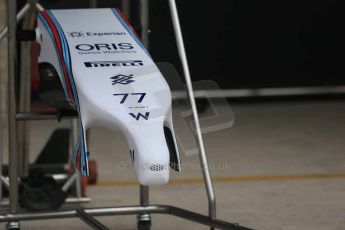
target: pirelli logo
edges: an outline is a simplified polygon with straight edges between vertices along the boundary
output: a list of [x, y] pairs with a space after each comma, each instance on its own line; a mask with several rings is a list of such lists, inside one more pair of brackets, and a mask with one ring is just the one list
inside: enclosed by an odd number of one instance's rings
[[128, 66], [143, 66], [143, 61], [139, 60], [122, 60], [120, 61], [100, 61], [88, 62], [84, 62], [85, 66], [85, 67], [89, 68], [98, 67], [111, 67]]

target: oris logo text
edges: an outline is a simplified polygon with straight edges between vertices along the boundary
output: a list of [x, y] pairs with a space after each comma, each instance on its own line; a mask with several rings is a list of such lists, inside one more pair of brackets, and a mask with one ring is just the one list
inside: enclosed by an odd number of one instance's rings
[[85, 55], [104, 54], [127, 53], [136, 53], [135, 49], [134, 51], [134, 46], [130, 43], [98, 43], [96, 44], [79, 44], [75, 46], [75, 49], [78, 50], [78, 54], [81, 55]]
[[119, 43], [117, 44], [113, 43], [109, 44], [102, 43], [98, 44], [80, 44], [76, 46], [76, 49], [82, 51], [102, 50], [116, 50], [120, 49], [125, 50], [129, 50], [134, 48], [131, 43]]

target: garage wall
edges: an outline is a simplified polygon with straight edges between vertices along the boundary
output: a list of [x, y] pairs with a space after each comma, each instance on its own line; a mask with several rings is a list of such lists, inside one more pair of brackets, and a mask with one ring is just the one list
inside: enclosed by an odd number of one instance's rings
[[[345, 2], [333, 0], [325, 1], [257, 1], [235, 0], [196, 1], [189, 1], [177, 0], [180, 13], [193, 79], [215, 79], [224, 88], [251, 88], [274, 87], [310, 86], [345, 85], [345, 47], [344, 43], [345, 39], [343, 28], [345, 20]], [[173, 37], [167, 2], [159, 0], [151, 0], [151, 52], [157, 61], [171, 61], [178, 65], [177, 55]]]

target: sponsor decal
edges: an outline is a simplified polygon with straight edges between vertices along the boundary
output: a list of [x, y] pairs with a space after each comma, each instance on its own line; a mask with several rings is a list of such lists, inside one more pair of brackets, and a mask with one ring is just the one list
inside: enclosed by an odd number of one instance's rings
[[125, 34], [127, 33], [123, 32], [90, 32], [74, 31], [72, 32], [67, 32], [68, 36], [68, 37], [72, 38], [89, 37], [95, 37], [112, 36], [116, 36], [127, 35]]
[[131, 79], [133, 79], [133, 74], [126, 76], [128, 75], [119, 74], [110, 78], [111, 80], [112, 78], [112, 85], [119, 84], [126, 85], [134, 82], [136, 81]]
[[141, 103], [145, 97], [146, 95], [146, 93], [125, 93], [121, 94], [112, 94], [115, 96], [122, 96], [122, 98], [120, 102], [120, 104], [123, 104], [125, 102], [129, 95], [136, 96], [138, 96], [138, 100], [137, 103]]
[[136, 115], [133, 113], [129, 113], [129, 115], [138, 121], [141, 117], [146, 120], [148, 120], [150, 113], [151, 112], [146, 112], [145, 115], [141, 113], [139, 113]]
[[130, 43], [99, 43], [97, 44], [79, 44], [75, 46], [76, 49], [82, 51], [101, 50], [116, 50], [120, 49], [127, 50], [132, 49], [134, 48], [132, 44]]
[[121, 60], [119, 61], [98, 61], [88, 62], [84, 62], [85, 66], [85, 67], [89, 68], [98, 67], [110, 67], [127, 66], [143, 66], [143, 61], [139, 60]]
[[106, 43], [86, 44], [88, 43], [83, 44], [79, 44], [75, 46], [75, 48], [78, 52], [79, 56], [80, 55], [109, 54], [126, 53], [136, 53], [135, 49], [134, 51], [134, 46], [130, 43], [125, 42], [121, 43]]

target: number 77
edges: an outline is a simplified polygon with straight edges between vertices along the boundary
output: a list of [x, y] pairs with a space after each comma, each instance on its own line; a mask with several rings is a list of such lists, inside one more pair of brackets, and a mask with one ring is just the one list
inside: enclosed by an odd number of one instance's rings
[[138, 102], [139, 103], [141, 103], [146, 95], [146, 93], [126, 93], [122, 94], [112, 94], [115, 96], [123, 96], [123, 97], [120, 102], [120, 104], [123, 104], [126, 100], [129, 95], [140, 95]]

